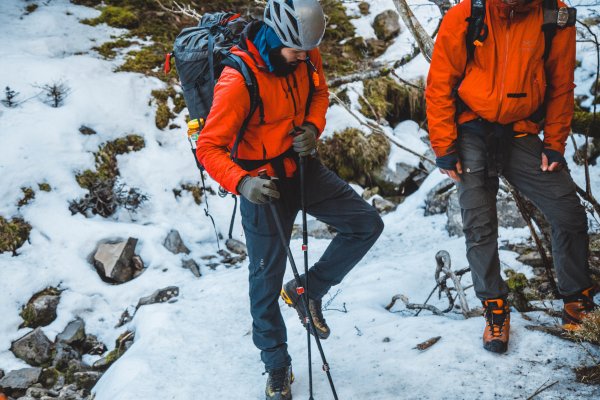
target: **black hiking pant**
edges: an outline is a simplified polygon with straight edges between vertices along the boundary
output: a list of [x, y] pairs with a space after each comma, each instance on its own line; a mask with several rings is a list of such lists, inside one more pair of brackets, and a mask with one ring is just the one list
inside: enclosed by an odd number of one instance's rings
[[543, 172], [540, 167], [543, 144], [537, 135], [515, 137], [511, 129], [504, 137], [504, 143], [499, 142], [494, 129], [499, 127], [479, 119], [462, 124], [459, 128], [458, 151], [463, 170], [461, 181], [457, 184], [467, 251], [467, 257], [471, 268], [476, 295], [482, 300], [507, 296], [508, 288], [501, 276], [498, 249], [498, 224], [496, 208], [496, 197], [499, 187], [499, 175], [503, 175], [515, 188], [529, 199], [544, 215], [550, 224], [552, 232], [552, 252], [560, 293], [567, 297], [592, 286], [588, 263], [588, 241], [586, 212], [577, 195], [575, 185], [567, 168], [554, 172]]
[[[315, 159], [306, 160], [306, 207], [309, 214], [335, 228], [337, 234], [317, 263], [309, 269], [309, 298], [321, 299], [331, 287], [341, 282], [344, 277], [364, 256], [383, 231], [383, 222], [376, 210], [363, 199], [345, 182]], [[287, 351], [287, 334], [278, 301], [287, 263], [286, 250], [282, 244], [269, 205], [255, 205], [241, 197], [241, 214], [249, 256], [249, 289], [253, 327], [253, 341], [261, 351], [261, 358], [268, 370], [290, 365], [291, 359]], [[276, 202], [288, 245], [295, 219], [301, 207], [299, 176], [288, 179], [278, 180], [277, 185], [282, 197]], [[298, 270], [303, 270], [303, 260], [297, 259]]]

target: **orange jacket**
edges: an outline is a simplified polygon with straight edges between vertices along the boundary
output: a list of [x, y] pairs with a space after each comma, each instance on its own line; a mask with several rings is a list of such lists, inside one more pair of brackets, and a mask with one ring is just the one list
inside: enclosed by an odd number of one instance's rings
[[[454, 152], [457, 135], [457, 125], [479, 117], [491, 122], [505, 124], [514, 123], [515, 132], [538, 134], [542, 127], [528, 119], [546, 100], [546, 114], [544, 128], [544, 146], [564, 154], [565, 143], [569, 134], [574, 110], [574, 73], [576, 57], [575, 27], [558, 28], [547, 61], [543, 60], [544, 46], [544, 35], [541, 29], [543, 21], [541, 0], [535, 0], [521, 7], [512, 8], [499, 0], [487, 0], [485, 21], [489, 29], [489, 34], [482, 46], [475, 49], [475, 58], [467, 63], [466, 32], [471, 9], [471, 0], [465, 0], [448, 11], [443, 20], [435, 44], [426, 89], [427, 112], [431, 144], [438, 158]], [[470, 110], [456, 117], [453, 89], [465, 74], [458, 90], [458, 95]], [[559, 7], [566, 6], [558, 1]]]
[[[299, 126], [306, 122], [313, 123], [321, 134], [325, 126], [325, 117], [329, 103], [328, 89], [323, 72], [321, 55], [317, 49], [308, 52], [309, 57], [316, 68], [319, 76], [312, 99], [309, 114], [304, 115], [309, 91], [309, 76], [306, 63], [300, 63], [295, 72], [285, 77], [278, 77], [269, 72], [257, 49], [250, 40], [246, 40], [247, 51], [236, 47], [231, 51], [242, 58], [255, 74], [264, 108], [264, 124], [260, 124], [259, 110], [255, 112], [238, 147], [238, 158], [244, 160], [262, 160], [275, 158], [291, 148], [293, 139], [289, 134], [295, 126]], [[250, 97], [242, 75], [234, 69], [225, 67], [215, 87], [213, 104], [205, 125], [197, 142], [197, 157], [210, 175], [224, 188], [231, 193], [238, 194], [237, 187], [241, 179], [248, 174], [256, 177], [258, 170], [247, 172], [232, 161], [229, 151], [233, 146], [235, 138], [250, 110]], [[283, 161], [287, 177], [292, 176], [296, 169], [296, 163], [290, 158]], [[276, 175], [272, 166], [268, 165], [259, 169], [266, 168], [270, 177]]]

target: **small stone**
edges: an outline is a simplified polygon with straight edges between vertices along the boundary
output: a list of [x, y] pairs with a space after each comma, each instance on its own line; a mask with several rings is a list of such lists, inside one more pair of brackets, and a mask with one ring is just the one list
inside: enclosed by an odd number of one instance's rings
[[77, 346], [83, 344], [86, 337], [85, 328], [85, 324], [83, 320], [77, 318], [77, 319], [69, 323], [66, 327], [63, 332], [59, 334], [56, 338], [56, 342], [64, 343], [73, 346]]
[[93, 129], [84, 125], [82, 125], [79, 129], [80, 133], [84, 135], [94, 135], [98, 133]]
[[56, 383], [60, 375], [60, 372], [54, 368], [44, 368], [40, 376], [39, 381], [45, 388], [49, 388], [53, 387]]
[[42, 368], [26, 368], [22, 369], [16, 370], [10, 372], [0, 380], [0, 390], [9, 396], [18, 397], [24, 394], [29, 387], [37, 383], [42, 372]]
[[35, 294], [23, 308], [20, 314], [24, 321], [19, 328], [27, 327], [34, 328], [50, 325], [57, 317], [56, 310], [60, 300], [60, 292], [54, 288], [49, 288]]
[[186, 247], [178, 231], [176, 230], [170, 230], [163, 244], [165, 248], [174, 254], [178, 254], [182, 253], [189, 254], [190, 252], [189, 248]]
[[100, 342], [95, 335], [87, 335], [85, 340], [82, 346], [82, 350], [84, 354], [96, 355], [100, 355], [106, 353], [107, 349], [104, 343]]
[[194, 275], [195, 276], [199, 278], [201, 275], [200, 269], [197, 263], [192, 259], [184, 259], [182, 262], [182, 268], [184, 268], [190, 270]]
[[121, 327], [130, 322], [133, 318], [129, 311], [130, 310], [125, 310], [122, 314], [119, 321], [115, 327], [116, 328], [117, 328]]
[[373, 207], [381, 214], [386, 214], [393, 211], [397, 208], [397, 205], [393, 203], [390, 201], [378, 196], [377, 196], [373, 198], [372, 203]]
[[388, 343], [392, 340], [388, 337], [385, 337], [383, 340], [384, 343]]
[[373, 26], [376, 35], [378, 39], [387, 41], [392, 39], [396, 37], [400, 34], [401, 29], [399, 21], [399, 17], [398, 13], [392, 10], [388, 10], [381, 13], [376, 16], [374, 21]]
[[179, 295], [179, 288], [175, 286], [171, 286], [166, 288], [155, 291], [154, 293], [148, 296], [144, 297], [140, 299], [136, 307], [136, 311], [141, 306], [153, 304], [158, 303], [162, 303], [166, 302]]
[[225, 244], [227, 248], [227, 249], [233, 253], [240, 255], [247, 255], [247, 248], [245, 244], [239, 240], [230, 238], [226, 240]]
[[85, 372], [78, 372], [74, 374], [75, 382], [78, 388], [87, 390], [91, 390], [95, 385], [103, 374], [101, 372], [93, 371], [87, 371]]
[[40, 328], [36, 328], [35, 330], [20, 338], [13, 342], [11, 346], [11, 350], [15, 356], [34, 366], [38, 366], [51, 360], [53, 345]]

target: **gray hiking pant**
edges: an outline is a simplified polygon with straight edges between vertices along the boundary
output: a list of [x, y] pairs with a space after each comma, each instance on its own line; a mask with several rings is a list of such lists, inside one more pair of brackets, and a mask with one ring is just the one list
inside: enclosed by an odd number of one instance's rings
[[498, 249], [498, 222], [496, 208], [496, 197], [499, 187], [499, 175], [503, 175], [517, 190], [528, 198], [544, 215], [551, 225], [553, 257], [560, 293], [567, 297], [592, 286], [588, 262], [588, 250], [587, 217], [576, 193], [575, 185], [567, 169], [554, 172], [544, 172], [540, 169], [543, 144], [538, 136], [532, 134], [517, 138], [510, 134], [500, 152], [495, 150], [500, 146], [493, 146], [494, 134], [489, 123], [479, 119], [460, 125], [457, 147], [463, 170], [461, 182], [457, 184], [467, 251], [467, 258], [471, 268], [476, 295], [482, 300], [507, 296], [508, 288], [501, 276]]
[[[363, 257], [382, 233], [383, 222], [376, 210], [363, 199], [345, 182], [315, 159], [309, 159], [306, 168], [306, 179], [307, 213], [335, 228], [337, 234], [319, 260], [309, 270], [308, 296], [313, 299], [321, 299], [331, 287], [338, 284]], [[275, 369], [290, 365], [292, 358], [288, 355], [286, 328], [280, 310], [279, 297], [287, 264], [286, 249], [282, 244], [269, 205], [255, 205], [242, 197], [240, 209], [249, 257], [249, 288], [251, 312], [253, 320], [253, 342], [261, 351], [261, 358], [267, 370]], [[281, 197], [276, 203], [288, 246], [295, 218], [301, 208], [298, 176], [297, 178], [279, 180], [277, 184]], [[300, 273], [304, 270], [302, 257], [295, 260]]]

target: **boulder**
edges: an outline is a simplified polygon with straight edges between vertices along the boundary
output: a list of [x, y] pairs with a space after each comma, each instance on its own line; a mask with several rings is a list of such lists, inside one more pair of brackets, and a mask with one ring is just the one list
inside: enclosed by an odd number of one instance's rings
[[78, 372], [74, 374], [75, 385], [76, 384], [78, 388], [88, 390], [88, 391], [92, 389], [101, 377], [103, 373], [96, 371], [87, 371], [83, 372]]
[[189, 254], [190, 250], [186, 247], [178, 231], [176, 230], [170, 230], [163, 244], [168, 250], [174, 254], [181, 254], [179, 253]]
[[396, 37], [400, 34], [401, 30], [399, 20], [399, 16], [397, 12], [393, 10], [388, 10], [381, 13], [376, 16], [374, 21], [373, 26], [376, 35], [378, 39], [387, 41], [392, 39]]
[[182, 261], [182, 268], [188, 269], [189, 270], [197, 277], [201, 277], [201, 274], [200, 269], [197, 263], [192, 259], [185, 259], [183, 260]]
[[110, 283], [122, 283], [132, 280], [143, 268], [143, 263], [140, 258], [135, 255], [135, 249], [138, 240], [134, 238], [130, 238], [125, 241], [108, 241], [100, 244], [95, 252], [93, 256], [93, 263], [102, 279]]
[[390, 201], [383, 198], [379, 196], [375, 196], [372, 200], [372, 204], [375, 209], [381, 214], [386, 214], [393, 211], [397, 208], [397, 205]]
[[38, 366], [50, 361], [52, 356], [53, 344], [46, 336], [40, 328], [36, 328], [35, 330], [29, 333], [13, 342], [10, 349], [15, 356], [34, 366]]
[[63, 331], [63, 332], [56, 336], [56, 343], [63, 343], [72, 346], [81, 346], [86, 338], [85, 328], [85, 324], [83, 320], [78, 318], [69, 323]]
[[10, 372], [0, 380], [0, 391], [10, 396], [17, 397], [23, 395], [28, 388], [38, 382], [42, 372], [42, 368], [25, 368]]
[[48, 288], [33, 295], [27, 304], [23, 308], [20, 314], [24, 321], [19, 328], [27, 327], [34, 328], [50, 325], [57, 317], [56, 311], [60, 300], [60, 291], [55, 288]]
[[138, 303], [136, 310], [142, 306], [147, 305], [158, 303], [163, 303], [168, 301], [178, 296], [179, 294], [179, 288], [175, 286], [171, 286], [166, 288], [155, 291], [154, 293], [148, 296], [141, 298]]

